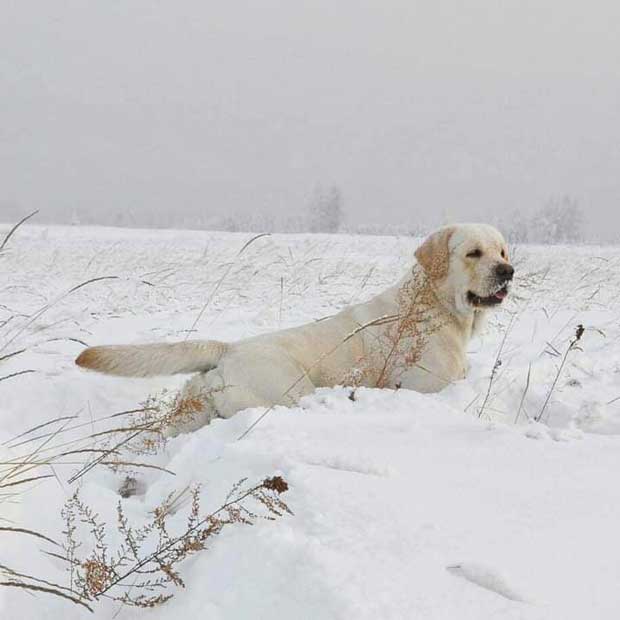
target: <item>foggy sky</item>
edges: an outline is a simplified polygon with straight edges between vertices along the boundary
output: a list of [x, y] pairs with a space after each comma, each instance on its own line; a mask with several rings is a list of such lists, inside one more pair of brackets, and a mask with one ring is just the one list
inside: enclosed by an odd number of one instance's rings
[[620, 2], [478, 0], [265, 0], [259, 1], [156, 0], [5, 0], [0, 10], [0, 209], [41, 210], [47, 220], [69, 208], [99, 214], [108, 209], [175, 214], [302, 211], [317, 184], [340, 186], [348, 221], [393, 222], [434, 219], [474, 219], [517, 208], [533, 212], [553, 196], [568, 194], [590, 213], [592, 230], [617, 237], [620, 219]]

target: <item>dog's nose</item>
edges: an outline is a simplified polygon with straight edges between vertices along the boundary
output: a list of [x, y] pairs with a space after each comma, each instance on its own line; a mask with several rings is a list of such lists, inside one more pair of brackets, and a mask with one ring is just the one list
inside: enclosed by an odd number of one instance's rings
[[503, 281], [509, 281], [513, 279], [514, 273], [514, 268], [510, 264], [504, 263], [499, 263], [496, 268], [496, 275]]

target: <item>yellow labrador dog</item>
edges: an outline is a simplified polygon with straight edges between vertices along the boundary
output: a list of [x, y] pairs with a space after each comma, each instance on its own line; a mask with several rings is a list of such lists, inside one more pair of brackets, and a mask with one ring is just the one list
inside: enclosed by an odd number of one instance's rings
[[197, 373], [185, 386], [184, 395], [202, 398], [204, 406], [201, 414], [172, 430], [171, 434], [194, 430], [217, 416], [227, 418], [246, 408], [279, 404], [290, 406], [317, 387], [341, 385], [404, 388], [425, 392], [439, 391], [451, 382], [464, 378], [467, 370], [466, 347], [472, 335], [479, 329], [486, 310], [502, 303], [514, 274], [505, 240], [495, 228], [480, 224], [461, 224], [443, 228], [430, 235], [415, 252], [416, 264], [396, 285], [367, 302], [352, 306], [329, 318], [301, 326], [231, 343], [210, 340], [160, 344], [94, 347], [86, 349], [75, 361], [80, 366], [113, 375], [138, 377], [184, 373]]

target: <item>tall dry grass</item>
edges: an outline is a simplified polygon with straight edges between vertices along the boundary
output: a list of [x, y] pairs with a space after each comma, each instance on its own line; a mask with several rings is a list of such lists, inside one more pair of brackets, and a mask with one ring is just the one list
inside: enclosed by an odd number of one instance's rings
[[[178, 568], [189, 556], [205, 550], [210, 540], [225, 528], [236, 524], [251, 525], [259, 519], [274, 519], [292, 513], [281, 496], [288, 488], [286, 481], [277, 475], [250, 485], [245, 479], [235, 484], [219, 508], [203, 515], [199, 487], [186, 488], [163, 499], [143, 523], [131, 523], [124, 510], [122, 498], [132, 494], [131, 480], [144, 468], [153, 468], [173, 476], [171, 471], [141, 460], [142, 456], [155, 454], [165, 447], [167, 428], [197, 414], [204, 404], [198, 397], [186, 398], [174, 394], [149, 398], [141, 407], [84, 421], [77, 415], [55, 417], [21, 432], [2, 444], [7, 457], [0, 462], [0, 535], [33, 539], [43, 546], [41, 553], [61, 561], [66, 567], [67, 580], [64, 584], [33, 571], [18, 570], [3, 558], [0, 543], [0, 587], [57, 597], [93, 612], [102, 599], [112, 599], [126, 605], [150, 608], [164, 603], [173, 596], [172, 587], [185, 587]], [[74, 468], [66, 483], [77, 487], [61, 511], [66, 526], [63, 532], [52, 535], [21, 525], [18, 510], [13, 520], [3, 517], [9, 504], [19, 504], [25, 490], [37, 484], [59, 484], [60, 472]], [[116, 523], [107, 523], [99, 519], [96, 510], [80, 497], [79, 482], [96, 468], [106, 467], [126, 477], [120, 489]], [[51, 308], [82, 288], [106, 280], [117, 280], [118, 276], [94, 276], [72, 287], [30, 315], [12, 315], [0, 323], [0, 366], [26, 352], [26, 347], [17, 348], [21, 336]], [[185, 527], [173, 534], [168, 518], [182, 507], [189, 497], [190, 506]], [[0, 244], [0, 261], [7, 250], [9, 241], [36, 212], [27, 216], [10, 229]], [[0, 390], [10, 389], [10, 381], [36, 370], [24, 369], [0, 375]], [[107, 534], [112, 528], [121, 542], [117, 547], [108, 541]], [[210, 302], [208, 299], [189, 331], [193, 330]], [[213, 291], [213, 297], [233, 265], [234, 260]], [[239, 255], [256, 240], [259, 236], [246, 243]], [[87, 347], [80, 339], [71, 339]]]

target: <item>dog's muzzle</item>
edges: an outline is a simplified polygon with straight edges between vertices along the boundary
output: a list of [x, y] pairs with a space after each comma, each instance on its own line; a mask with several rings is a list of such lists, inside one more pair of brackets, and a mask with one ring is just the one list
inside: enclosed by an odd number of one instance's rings
[[495, 271], [496, 288], [489, 296], [481, 296], [469, 291], [467, 297], [469, 303], [475, 307], [488, 307], [501, 304], [508, 294], [508, 285], [514, 276], [514, 268], [510, 265], [506, 263], [501, 263], [496, 266]]

